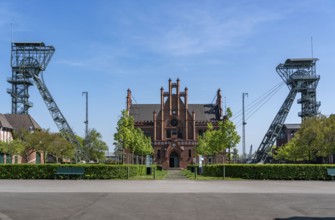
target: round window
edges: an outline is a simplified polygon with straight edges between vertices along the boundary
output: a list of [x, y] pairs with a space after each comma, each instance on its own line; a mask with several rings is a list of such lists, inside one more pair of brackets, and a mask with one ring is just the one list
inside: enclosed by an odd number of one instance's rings
[[174, 119], [172, 119], [170, 123], [172, 127], [173, 126], [177, 126], [178, 124], [178, 120]]

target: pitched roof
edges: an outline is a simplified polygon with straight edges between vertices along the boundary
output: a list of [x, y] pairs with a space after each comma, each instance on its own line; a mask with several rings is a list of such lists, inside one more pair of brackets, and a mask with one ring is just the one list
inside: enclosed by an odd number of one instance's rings
[[22, 129], [31, 130], [42, 129], [39, 125], [30, 115], [26, 114], [5, 114], [5, 116], [12, 127], [17, 130]]
[[288, 129], [293, 129], [297, 130], [300, 129], [301, 125], [302, 124], [284, 124], [284, 126]]
[[216, 105], [210, 104], [189, 104], [188, 106], [190, 113], [195, 112], [195, 115], [196, 121], [206, 121], [217, 120], [216, 113]]
[[13, 128], [9, 122], [8, 121], [6, 117], [4, 116], [6, 115], [0, 114], [0, 127], [11, 129], [13, 129]]
[[[153, 121], [153, 114], [154, 110], [157, 114], [160, 112], [160, 108], [161, 108], [160, 104], [132, 104], [129, 112], [134, 118], [135, 121]], [[195, 112], [196, 121], [205, 121], [218, 120], [216, 114], [217, 110], [216, 109], [217, 105], [205, 104], [190, 104], [188, 105], [189, 111], [190, 113]]]
[[130, 108], [129, 114], [133, 116], [135, 121], [153, 121], [153, 112], [159, 113], [160, 109], [160, 104], [132, 104]]

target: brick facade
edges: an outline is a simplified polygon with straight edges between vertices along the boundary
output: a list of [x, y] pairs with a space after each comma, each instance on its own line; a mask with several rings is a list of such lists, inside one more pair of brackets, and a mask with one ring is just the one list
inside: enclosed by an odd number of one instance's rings
[[[30, 115], [24, 114], [20, 115], [12, 114], [0, 114], [0, 141], [9, 142], [13, 140], [13, 134], [14, 130], [24, 129], [32, 132], [35, 130], [40, 130], [41, 128], [37, 123]], [[44, 152], [37, 152], [27, 152], [27, 159], [21, 155], [11, 155], [1, 152], [0, 153], [0, 164], [6, 164], [27, 163], [40, 164], [44, 164]]]
[[207, 124], [211, 123], [217, 128], [218, 121], [222, 119], [222, 97], [220, 88], [217, 92], [216, 103], [212, 104], [188, 104], [188, 91], [187, 86], [182, 92], [180, 89], [180, 81], [178, 78], [175, 84], [170, 79], [168, 82], [168, 91], [165, 92], [163, 86], [160, 90], [160, 104], [132, 104], [131, 92], [128, 88], [126, 100], [128, 113], [133, 116], [135, 120], [135, 126], [141, 128], [145, 135], [152, 137], [151, 138], [154, 151], [154, 162], [164, 168], [185, 168], [193, 161], [196, 156], [196, 149], [197, 139], [207, 128]]

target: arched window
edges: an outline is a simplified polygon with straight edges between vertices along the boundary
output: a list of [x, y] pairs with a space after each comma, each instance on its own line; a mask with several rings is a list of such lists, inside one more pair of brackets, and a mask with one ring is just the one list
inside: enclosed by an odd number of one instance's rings
[[38, 152], [36, 152], [36, 164], [41, 164], [41, 154]]
[[2, 153], [0, 153], [0, 164], [3, 164], [4, 162], [4, 154]]

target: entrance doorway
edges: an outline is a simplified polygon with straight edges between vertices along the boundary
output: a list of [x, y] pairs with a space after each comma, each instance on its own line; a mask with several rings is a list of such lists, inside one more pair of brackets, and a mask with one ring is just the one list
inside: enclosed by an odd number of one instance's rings
[[41, 164], [41, 154], [38, 152], [36, 152], [36, 164]]
[[178, 168], [179, 166], [179, 158], [178, 154], [174, 151], [170, 154], [169, 164], [171, 169], [172, 168]]

